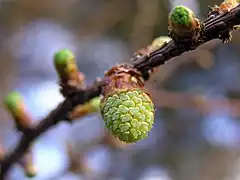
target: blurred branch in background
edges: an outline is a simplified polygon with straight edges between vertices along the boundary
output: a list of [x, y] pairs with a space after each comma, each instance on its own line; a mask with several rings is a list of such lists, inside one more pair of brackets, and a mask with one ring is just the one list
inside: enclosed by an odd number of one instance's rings
[[[142, 44], [147, 44], [152, 39], [153, 35], [153, 28], [158, 20], [159, 24], [162, 20], [161, 15], [162, 14], [158, 12], [159, 1], [157, 0], [151, 0], [151, 2], [142, 0], [137, 0], [137, 12], [134, 19], [132, 34], [130, 36], [130, 42], [132, 47], [136, 49], [140, 48]], [[142, 37], [140, 40], [139, 37], [142, 36]]]
[[[96, 172], [88, 166], [89, 164], [87, 161], [86, 155], [87, 151], [85, 152], [76, 152], [76, 151], [73, 146], [75, 146], [69, 142], [66, 144], [67, 148], [67, 152], [69, 160], [69, 163], [68, 168], [59, 175], [56, 175], [58, 176], [51, 179], [58, 179], [63, 175], [69, 172], [73, 172], [75, 174], [79, 174], [85, 178], [83, 179], [92, 179], [94, 176], [95, 178], [94, 179], [102, 179], [106, 176], [107, 179], [108, 177], [112, 173], [110, 170], [110, 174], [100, 174], [94, 175]], [[114, 151], [124, 151], [125, 148], [127, 148], [127, 144], [124, 143], [115, 138], [111, 133], [107, 132], [105, 132], [103, 137], [97, 142], [95, 142], [91, 143], [90, 148], [91, 146], [93, 147], [97, 145], [98, 144], [102, 144], [109, 147]]]
[[[84, 36], [91, 34], [91, 35], [98, 34], [103, 34], [108, 30], [113, 27], [119, 22], [125, 18], [127, 18], [131, 10], [131, 6], [129, 5], [130, 1], [122, 0], [114, 0], [108, 2], [104, 4], [95, 11], [90, 14], [90, 16], [87, 16], [85, 22], [82, 27], [81, 25], [80, 34], [82, 35], [86, 35]], [[116, 14], [116, 9], [118, 10]], [[81, 28], [84, 27], [84, 29]]]
[[149, 89], [149, 92], [154, 96], [153, 100], [156, 106], [157, 107], [161, 108], [180, 109], [195, 109], [201, 112], [201, 113], [208, 114], [215, 113], [216, 109], [225, 111], [228, 110], [228, 113], [232, 114], [230, 115], [232, 116], [239, 117], [240, 115], [240, 99], [227, 99], [206, 97], [206, 96], [198, 94], [185, 93], [175, 92], [171, 92], [163, 90], [159, 90]]

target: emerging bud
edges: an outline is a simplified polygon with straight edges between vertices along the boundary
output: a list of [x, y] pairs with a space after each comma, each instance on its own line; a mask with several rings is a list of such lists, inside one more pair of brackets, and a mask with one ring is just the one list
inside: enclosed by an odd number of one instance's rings
[[20, 114], [22, 103], [23, 105], [23, 98], [20, 93], [16, 92], [11, 92], [5, 99], [4, 105], [5, 103], [5, 105], [11, 113], [15, 115]]
[[37, 170], [35, 166], [33, 165], [29, 165], [25, 167], [25, 173], [26, 177], [31, 178], [35, 177], [37, 174]]
[[73, 68], [74, 65], [75, 67], [75, 62], [73, 53], [69, 50], [68, 49], [64, 49], [64, 50], [59, 51], [55, 53], [54, 60], [55, 67], [57, 71], [59, 74], [59, 76], [64, 76], [65, 74], [65, 76], [69, 74]]
[[20, 130], [24, 130], [21, 128], [29, 128], [31, 124], [32, 121], [27, 112], [26, 109], [23, 98], [20, 93], [16, 92], [12, 92], [6, 97], [4, 102], [5, 106], [12, 115], [14, 118], [16, 122], [17, 128]]
[[159, 49], [166, 43], [170, 42], [171, 40], [172, 39], [167, 36], [162, 36], [155, 38], [152, 42], [151, 44], [144, 48], [142, 48], [136, 51], [133, 55], [131, 59], [133, 61], [135, 61], [142, 56], [147, 55], [158, 49]]
[[100, 107], [100, 97], [96, 97], [92, 99], [88, 102], [89, 105], [90, 110], [91, 108], [91, 112], [95, 112], [99, 111]]
[[3, 159], [5, 154], [5, 150], [3, 146], [0, 144], [0, 160], [2, 160]]
[[79, 118], [80, 118], [91, 113], [98, 112], [99, 112], [100, 108], [100, 98], [98, 97], [96, 97], [90, 100], [90, 101], [85, 103], [85, 104], [77, 106], [74, 110], [70, 113], [69, 118], [72, 120]]
[[190, 9], [184, 6], [176, 6], [171, 12], [169, 15], [169, 19], [168, 19], [170, 35], [171, 36], [175, 39], [182, 38], [186, 38], [186, 37], [190, 38], [194, 38], [199, 35], [200, 27], [200, 23], [198, 19], [195, 16], [194, 12]]
[[71, 81], [75, 84], [82, 83], [84, 79], [83, 74], [79, 72], [76, 62], [74, 58], [74, 54], [69, 50], [67, 49], [63, 49], [63, 50], [56, 52], [54, 58], [54, 64], [59, 76], [62, 79], [60, 80]]
[[30, 148], [26, 153], [18, 162], [22, 167], [24, 169], [25, 175], [26, 177], [31, 178], [35, 177], [37, 174], [37, 169], [35, 165], [34, 164], [33, 156], [33, 152]]
[[127, 65], [118, 65], [120, 66], [114, 67], [107, 72], [105, 76], [109, 77], [109, 81], [106, 86], [103, 87], [103, 97], [101, 101], [101, 113], [104, 120], [108, 129], [120, 140], [125, 142], [130, 143], [136, 142], [142, 139], [146, 138], [153, 126], [154, 120], [154, 107], [150, 97], [148, 93], [144, 89], [144, 84], [141, 74], [133, 68]]

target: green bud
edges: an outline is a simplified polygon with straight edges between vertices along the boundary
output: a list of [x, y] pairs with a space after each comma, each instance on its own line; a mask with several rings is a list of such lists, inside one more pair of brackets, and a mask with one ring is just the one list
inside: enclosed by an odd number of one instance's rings
[[17, 92], [12, 92], [7, 96], [6, 97], [4, 103], [7, 109], [14, 115], [15, 115], [19, 114], [21, 110], [21, 106], [23, 105], [23, 98], [21, 94]]
[[64, 50], [61, 50], [55, 53], [54, 58], [54, 64], [57, 71], [59, 75], [59, 76], [64, 77], [64, 76], [68, 76], [71, 71], [72, 67], [72, 66], [76, 66], [75, 60], [74, 59], [74, 55], [71, 51], [67, 49], [62, 49]]
[[172, 11], [169, 16], [170, 21], [175, 24], [184, 25], [190, 25], [192, 21], [192, 18], [195, 18], [195, 16], [192, 10], [184, 6], [176, 6]]
[[199, 36], [200, 28], [200, 22], [195, 16], [194, 12], [190, 9], [184, 6], [176, 6], [171, 12], [169, 15], [169, 19], [168, 20], [170, 36], [175, 39], [177, 39], [181, 37], [185, 38], [187, 37], [191, 39], [195, 39], [194, 38]]
[[89, 104], [91, 108], [89, 108], [93, 111], [91, 112], [95, 112], [99, 111], [100, 107], [100, 97], [96, 97], [92, 99], [89, 101]]
[[107, 128], [113, 133], [113, 135], [119, 138], [119, 140], [129, 143], [136, 142], [143, 139], [147, 137], [149, 133], [153, 126], [154, 120], [154, 107], [152, 102], [149, 96], [142, 90], [128, 90], [124, 91], [119, 92], [104, 98], [101, 105], [101, 112]]
[[36, 177], [37, 173], [36, 169], [33, 165], [29, 165], [29, 167], [26, 167], [25, 174], [25, 176], [29, 178], [33, 178]]

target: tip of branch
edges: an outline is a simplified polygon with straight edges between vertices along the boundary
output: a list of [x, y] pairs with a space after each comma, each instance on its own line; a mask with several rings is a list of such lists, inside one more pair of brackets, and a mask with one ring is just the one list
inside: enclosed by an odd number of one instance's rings
[[14, 115], [17, 115], [21, 109], [21, 105], [23, 104], [23, 99], [22, 95], [18, 92], [14, 91], [7, 95], [4, 101], [4, 104], [7, 109]]
[[0, 160], [2, 160], [3, 159], [5, 154], [5, 150], [2, 144], [0, 144]]
[[23, 157], [19, 160], [18, 161], [19, 165], [21, 165], [24, 171], [26, 177], [31, 178], [36, 176], [38, 172], [36, 167], [34, 163], [33, 156], [33, 152], [30, 148]]
[[58, 74], [60, 80], [61, 92], [64, 97], [66, 97], [71, 94], [72, 94], [72, 92], [79, 88], [84, 88], [85, 86], [85, 75], [81, 72], [79, 71], [73, 52], [67, 49], [63, 49], [55, 53], [54, 58], [54, 62], [55, 68]]
[[65, 66], [66, 65], [71, 61], [71, 62], [74, 61], [74, 56], [73, 52], [67, 49], [62, 49], [64, 50], [61, 50], [55, 53], [54, 57], [54, 61], [56, 65], [61, 65]]
[[24, 99], [20, 93], [15, 91], [13, 92], [12, 92], [8, 95], [7, 95], [5, 99], [4, 104], [7, 110], [11, 113], [14, 118], [16, 124], [16, 128], [20, 131], [24, 132], [24, 131], [29, 129], [31, 125], [32, 121], [31, 117], [29, 115], [26, 110], [25, 106]]
[[67, 49], [62, 49], [64, 50], [61, 50], [55, 53], [54, 58], [54, 64], [57, 71], [59, 75], [59, 76], [63, 77], [64, 76], [68, 76], [71, 70], [71, 65], [72, 65], [76, 66], [75, 59], [74, 60], [74, 55], [71, 51]]
[[72, 120], [80, 118], [91, 113], [97, 112], [100, 111], [100, 97], [97, 97], [90, 100], [90, 101], [82, 105], [77, 106], [74, 110], [70, 113], [69, 118], [70, 119]]
[[35, 166], [33, 165], [29, 165], [29, 166], [25, 168], [25, 176], [29, 178], [32, 178], [36, 176], [37, 174], [37, 170]]
[[176, 24], [187, 25], [192, 23], [192, 18], [195, 18], [194, 12], [190, 9], [188, 7], [182, 6], [176, 6], [171, 12], [169, 16], [169, 18], [171, 22]]
[[96, 112], [100, 110], [100, 100], [101, 102], [100, 97], [97, 97], [92, 99], [89, 101], [89, 104], [91, 108], [90, 108], [92, 112]]

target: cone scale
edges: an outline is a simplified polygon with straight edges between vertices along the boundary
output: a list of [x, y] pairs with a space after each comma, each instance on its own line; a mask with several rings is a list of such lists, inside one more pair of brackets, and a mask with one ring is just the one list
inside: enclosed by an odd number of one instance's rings
[[111, 131], [113, 135], [121, 141], [128, 143], [133, 143], [143, 139], [147, 137], [149, 133], [153, 126], [154, 120], [154, 108], [153, 104], [149, 95], [144, 88], [144, 82], [140, 73], [130, 66], [128, 65], [119, 65], [109, 70], [105, 75], [108, 79], [108, 81], [104, 87], [102, 92], [103, 98], [101, 99], [101, 103], [100, 107], [102, 116], [107, 128]]

